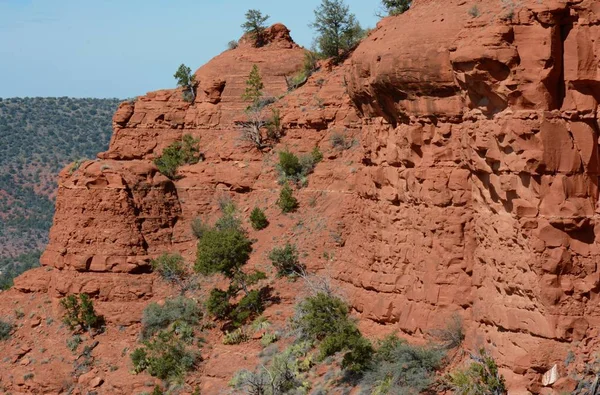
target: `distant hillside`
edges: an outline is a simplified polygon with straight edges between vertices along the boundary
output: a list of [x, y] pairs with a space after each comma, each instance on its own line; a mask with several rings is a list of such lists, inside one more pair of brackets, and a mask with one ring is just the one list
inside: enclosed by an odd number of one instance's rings
[[57, 174], [67, 164], [80, 158], [94, 158], [95, 154], [106, 149], [111, 135], [111, 119], [120, 99], [77, 99], [62, 97], [60, 98], [20, 98], [0, 99], [0, 259], [24, 253], [34, 253], [46, 244], [48, 231], [51, 225], [54, 209], [54, 198]]

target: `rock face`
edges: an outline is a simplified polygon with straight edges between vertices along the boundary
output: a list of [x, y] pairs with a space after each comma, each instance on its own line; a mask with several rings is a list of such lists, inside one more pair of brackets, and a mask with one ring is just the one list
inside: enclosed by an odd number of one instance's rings
[[[419, 338], [457, 313], [464, 319], [469, 348], [486, 347], [499, 362], [512, 390], [541, 391], [542, 375], [556, 365], [554, 381], [564, 383], [564, 360], [571, 351], [585, 359], [597, 348], [600, 280], [597, 265], [600, 243], [598, 216], [598, 112], [600, 96], [600, 5], [592, 0], [574, 1], [479, 2], [420, 0], [406, 14], [384, 19], [343, 64], [314, 74], [302, 88], [286, 94], [285, 78], [301, 68], [304, 54], [281, 24], [269, 29], [270, 44], [257, 50], [242, 38], [240, 48], [222, 53], [195, 73], [200, 86], [195, 104], [183, 102], [180, 90], [157, 91], [123, 104], [114, 116], [114, 133], [109, 150], [72, 173], [62, 172], [54, 225], [42, 264], [54, 270], [45, 279], [43, 269], [23, 276], [16, 283], [17, 292], [48, 292], [54, 297], [85, 291], [95, 296], [109, 322], [130, 326], [139, 315], [126, 315], [127, 302], [140, 312], [145, 301], [168, 294], [149, 273], [148, 259], [166, 251], [179, 251], [191, 262], [196, 249], [189, 225], [196, 216], [211, 217], [221, 195], [232, 196], [240, 208], [267, 207], [270, 221], [280, 223], [257, 236], [255, 265], [276, 240], [294, 240], [305, 253], [308, 268], [335, 278], [372, 336], [398, 329]], [[268, 96], [282, 97], [271, 106], [280, 110], [286, 138], [270, 152], [259, 152], [241, 139], [233, 124], [244, 117], [242, 95], [251, 66], [258, 63]], [[296, 152], [309, 152], [316, 144], [326, 156], [309, 178], [309, 186], [297, 192], [303, 209], [293, 217], [282, 217], [274, 207], [279, 190], [274, 164], [277, 151], [287, 147]], [[179, 169], [182, 178], [173, 182], [158, 173], [151, 160], [185, 133], [199, 138], [206, 161]], [[216, 372], [208, 371], [205, 389], [214, 390]], [[108, 389], [110, 376], [96, 381]]]
[[[349, 73], [349, 93], [364, 118], [372, 119], [362, 132], [366, 164], [358, 193], [362, 197], [369, 238], [361, 228], [346, 241], [353, 250], [344, 263], [341, 278], [355, 286], [356, 307], [365, 315], [379, 322], [396, 323], [402, 330], [415, 333], [434, 325], [455, 310], [470, 320], [471, 340], [489, 346], [517, 374], [525, 373], [532, 381], [575, 348], [575, 343], [596, 337], [600, 314], [597, 308], [599, 286], [598, 257], [598, 130], [600, 9], [597, 2], [583, 1], [571, 6], [564, 2], [503, 2], [506, 7], [477, 2], [477, 17], [469, 17], [470, 2], [450, 2], [442, 7], [434, 1], [422, 1], [405, 15], [382, 21], [378, 29], [353, 53]], [[369, 251], [362, 260], [357, 261], [358, 251]]]

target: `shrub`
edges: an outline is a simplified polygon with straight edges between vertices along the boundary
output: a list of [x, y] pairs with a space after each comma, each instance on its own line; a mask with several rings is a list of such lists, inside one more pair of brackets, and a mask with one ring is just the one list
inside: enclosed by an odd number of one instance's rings
[[253, 228], [253, 229], [257, 230], [261, 230], [266, 228], [269, 224], [269, 222], [264, 212], [264, 211], [257, 207], [255, 207], [251, 213], [250, 216], [250, 221]]
[[302, 172], [302, 166], [299, 159], [296, 155], [292, 153], [287, 150], [279, 152], [279, 167], [285, 176], [290, 177], [295, 177], [299, 176]]
[[177, 169], [181, 166], [187, 164], [194, 164], [204, 159], [203, 155], [199, 152], [199, 140], [194, 139], [191, 135], [187, 134], [183, 136], [182, 141], [176, 141], [163, 150], [162, 154], [153, 161], [158, 168], [160, 173], [172, 179], [176, 178]]
[[104, 317], [96, 315], [92, 301], [87, 294], [80, 294], [78, 299], [77, 295], [70, 295], [60, 300], [61, 305], [65, 310], [65, 314], [62, 321], [72, 330], [90, 331], [93, 329], [100, 329], [104, 323]]
[[229, 230], [234, 231], [243, 232], [241, 228], [242, 223], [240, 219], [232, 213], [227, 213], [218, 219], [215, 224], [215, 230], [220, 231], [224, 231]]
[[299, 304], [292, 325], [299, 330], [301, 338], [312, 340], [321, 340], [319, 347], [320, 358], [323, 359], [339, 352], [346, 351], [342, 360], [342, 368], [350, 372], [362, 372], [370, 366], [374, 351], [370, 342], [364, 338], [354, 323], [349, 318], [349, 310], [347, 304], [337, 297], [320, 292], [315, 295], [307, 298]]
[[343, 357], [341, 367], [347, 371], [358, 373], [363, 372], [371, 366], [374, 350], [370, 341], [369, 341], [361, 335], [353, 337], [347, 338], [345, 347], [349, 350]]
[[314, 72], [317, 68], [318, 53], [306, 50], [304, 54], [304, 59], [302, 68], [297, 74], [290, 78], [286, 76], [286, 83], [289, 91], [294, 90], [303, 85]]
[[209, 225], [208, 227], [200, 218], [195, 218], [192, 222], [191, 226], [192, 230], [192, 232], [197, 239], [200, 239], [203, 235], [205, 231], [209, 229]]
[[322, 340], [328, 335], [336, 333], [340, 328], [347, 321], [349, 312], [348, 306], [340, 298], [322, 293], [318, 293], [314, 296], [308, 297], [299, 304], [294, 319], [294, 326], [301, 332], [301, 337], [313, 340]]
[[297, 274], [302, 272], [304, 268], [299, 261], [299, 255], [296, 246], [288, 243], [282, 248], [275, 247], [270, 253], [269, 258], [273, 265], [277, 270], [279, 276], [285, 276]]
[[171, 282], [176, 282], [184, 277], [186, 273], [184, 266], [184, 261], [182, 256], [178, 254], [171, 254], [165, 253], [157, 258], [151, 261], [151, 265], [154, 271], [156, 272], [164, 279]]
[[264, 348], [278, 341], [279, 337], [277, 333], [264, 333], [262, 337], [261, 338], [261, 344]]
[[248, 260], [252, 251], [252, 241], [248, 239], [245, 233], [237, 229], [225, 229], [223, 230], [211, 229], [204, 233], [203, 237], [199, 240], [197, 248], [197, 256], [195, 269], [206, 276], [220, 272], [231, 279]]
[[262, 15], [261, 11], [254, 9], [250, 9], [245, 13], [246, 21], [241, 26], [245, 33], [249, 34], [253, 40], [255, 47], [260, 47], [264, 45], [265, 41], [264, 33], [266, 28], [265, 23], [270, 17], [267, 15]]
[[465, 336], [463, 328], [462, 318], [458, 314], [454, 314], [447, 322], [446, 326], [444, 328], [435, 330], [432, 331], [432, 335], [442, 342], [445, 348], [450, 349], [456, 348], [460, 346], [464, 340]]
[[223, 338], [222, 343], [225, 345], [234, 345], [243, 343], [249, 340], [249, 337], [244, 328], [238, 328], [234, 330], [234, 331], [226, 333], [224, 337]]
[[194, 367], [199, 356], [195, 352], [191, 351], [186, 348], [186, 343], [178, 337], [174, 331], [162, 331], [151, 341], [144, 342], [144, 347], [136, 349], [131, 355], [132, 362], [137, 373], [145, 370], [151, 375], [160, 379], [172, 381], [181, 381], [185, 373]]
[[277, 202], [278, 205], [281, 209], [283, 213], [287, 213], [295, 211], [299, 207], [298, 201], [293, 195], [293, 191], [290, 186], [286, 184], [281, 190], [279, 198]]
[[237, 48], [238, 46], [239, 45], [237, 40], [232, 40], [228, 42], [227, 46], [229, 50], [233, 50]]
[[74, 335], [66, 341], [67, 348], [72, 352], [75, 352], [80, 344], [84, 341], [83, 340], [80, 335]]
[[364, 374], [361, 385], [368, 393], [387, 394], [392, 390], [401, 393], [422, 393], [433, 384], [436, 371], [441, 368], [445, 354], [442, 350], [432, 347], [426, 347], [412, 346], [394, 336], [388, 336], [380, 345], [374, 356], [374, 362], [371, 369]]
[[229, 296], [227, 292], [217, 289], [212, 289], [209, 297], [206, 302], [206, 306], [208, 313], [215, 317], [219, 319], [224, 319], [228, 317], [232, 309], [232, 307], [229, 301]]
[[10, 323], [6, 321], [0, 320], [0, 341], [3, 341], [9, 339], [11, 335], [13, 328], [13, 324]]
[[250, 319], [261, 314], [264, 310], [264, 300], [263, 296], [259, 290], [252, 290], [247, 293], [239, 302], [235, 307], [231, 315], [232, 322], [234, 326], [238, 326], [242, 325]]
[[301, 156], [300, 158], [287, 150], [279, 152], [279, 160], [278, 169], [284, 178], [284, 180], [288, 180], [297, 183], [303, 183], [306, 181], [305, 177], [312, 173], [317, 163], [318, 163], [323, 159], [323, 155], [317, 147], [314, 147], [310, 153]]
[[353, 142], [348, 140], [344, 134], [340, 133], [333, 133], [330, 138], [330, 142], [332, 147], [337, 149], [344, 150], [351, 148], [353, 144]]
[[267, 132], [267, 137], [274, 141], [279, 141], [282, 135], [282, 128], [281, 123], [280, 110], [275, 108], [271, 109], [272, 114], [270, 119], [266, 122]]
[[365, 34], [354, 14], [351, 14], [347, 5], [345, 5], [343, 0], [323, 0], [320, 6], [314, 11], [315, 17], [315, 21], [309, 25], [319, 33], [316, 41], [321, 53], [327, 57], [332, 57], [339, 59], [356, 45]]
[[267, 394], [271, 395], [282, 394], [304, 394], [308, 393], [309, 387], [309, 382], [303, 379], [302, 373], [304, 370], [301, 365], [309, 358], [299, 359], [306, 354], [300, 354], [296, 345], [292, 345], [281, 353], [274, 356], [270, 362], [261, 366], [253, 371], [244, 370], [236, 373], [230, 384], [241, 393], [256, 394]]
[[468, 11], [468, 13], [471, 17], [476, 18], [481, 15], [478, 7], [476, 6], [478, 5], [473, 5]]
[[168, 328], [171, 324], [184, 322], [190, 325], [194, 325], [198, 323], [202, 316], [199, 306], [194, 300], [182, 297], [178, 297], [173, 299], [167, 299], [163, 305], [155, 303], [151, 303], [144, 311], [142, 319], [142, 338], [146, 339], [149, 338], [161, 330]]
[[411, 7], [412, 0], [382, 0], [382, 4], [386, 11], [387, 11], [388, 15], [393, 16], [401, 14], [407, 11]]
[[311, 153], [301, 156], [300, 159], [301, 172], [300, 174], [303, 178], [313, 172], [316, 165], [318, 163], [323, 159], [323, 155], [318, 148], [319, 147], [314, 147]]
[[472, 355], [473, 362], [466, 370], [458, 369], [448, 375], [447, 379], [455, 394], [460, 395], [482, 395], [486, 394], [497, 395], [503, 395], [507, 393], [504, 379], [498, 370], [497, 365], [493, 358], [486, 353], [482, 348], [477, 355]]

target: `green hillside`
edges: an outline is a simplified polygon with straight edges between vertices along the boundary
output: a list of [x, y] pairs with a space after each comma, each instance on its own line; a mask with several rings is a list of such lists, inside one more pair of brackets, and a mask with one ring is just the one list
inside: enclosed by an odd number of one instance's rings
[[21, 254], [36, 254], [47, 242], [47, 237], [53, 216], [57, 174], [68, 163], [81, 158], [94, 158], [97, 153], [106, 149], [111, 135], [112, 116], [120, 101], [116, 99], [77, 99], [62, 97], [60, 98], [18, 98], [0, 99], [0, 264], [9, 262], [1, 258], [15, 257]]

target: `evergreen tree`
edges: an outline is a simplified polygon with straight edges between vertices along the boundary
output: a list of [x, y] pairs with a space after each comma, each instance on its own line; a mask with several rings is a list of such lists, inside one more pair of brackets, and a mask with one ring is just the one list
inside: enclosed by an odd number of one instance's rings
[[247, 81], [246, 82], [246, 88], [244, 94], [242, 95], [242, 99], [251, 103], [247, 109], [255, 109], [259, 107], [261, 97], [263, 96], [263, 91], [264, 85], [257, 65], [255, 64], [252, 69]]
[[174, 75], [174, 77], [177, 81], [177, 85], [184, 88], [186, 90], [184, 93], [184, 100], [193, 102], [195, 99], [195, 87], [196, 83], [194, 74], [192, 74], [191, 69], [183, 64], [181, 64], [178, 69]]
[[354, 14], [349, 12], [349, 7], [345, 4], [343, 0], [323, 0], [321, 5], [314, 11], [315, 17], [315, 21], [309, 25], [318, 32], [317, 43], [320, 50], [321, 54], [327, 57], [333, 57], [338, 58], [345, 53], [354, 47], [364, 35], [364, 31], [361, 27]]
[[265, 41], [264, 33], [266, 29], [265, 22], [269, 19], [269, 15], [263, 15], [259, 10], [251, 9], [245, 13], [246, 21], [241, 26], [245, 33], [250, 34], [254, 42], [254, 47], [260, 47], [264, 45]]

